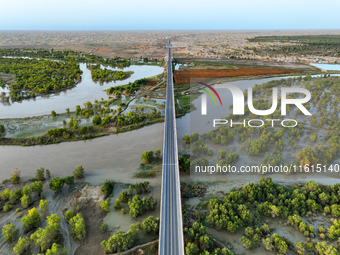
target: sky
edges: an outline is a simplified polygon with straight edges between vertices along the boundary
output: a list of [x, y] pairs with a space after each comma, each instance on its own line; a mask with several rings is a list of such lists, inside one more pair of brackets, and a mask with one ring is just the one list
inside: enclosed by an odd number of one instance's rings
[[200, 29], [204, 30], [211, 29], [221, 30], [276, 29], [340, 29], [339, 15], [340, 1], [334, 0], [215, 0], [105, 0], [0, 0], [0, 30], [181, 30]]

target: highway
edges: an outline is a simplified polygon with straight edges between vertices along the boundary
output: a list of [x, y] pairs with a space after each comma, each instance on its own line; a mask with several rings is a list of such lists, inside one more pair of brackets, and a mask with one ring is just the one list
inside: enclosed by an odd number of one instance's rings
[[167, 74], [166, 103], [165, 117], [164, 134], [163, 161], [162, 179], [161, 200], [160, 230], [159, 249], [159, 255], [184, 255], [184, 243], [182, 219], [182, 213], [180, 187], [179, 173], [178, 158], [177, 137], [174, 99], [173, 78], [171, 51], [171, 39], [169, 39], [169, 44], [167, 45], [168, 51]]

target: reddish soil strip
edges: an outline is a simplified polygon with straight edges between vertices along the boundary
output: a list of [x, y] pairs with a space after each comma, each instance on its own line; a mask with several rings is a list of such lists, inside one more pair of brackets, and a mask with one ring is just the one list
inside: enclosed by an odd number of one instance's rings
[[146, 81], [144, 85], [149, 86], [153, 86], [157, 84], [157, 81]]
[[226, 70], [216, 69], [189, 70], [179, 71], [174, 71], [174, 75], [175, 83], [179, 84], [182, 83], [190, 83], [190, 78], [218, 78], [229, 77], [242, 76], [257, 75], [278, 74], [295, 73], [301, 71], [293, 70], [274, 69], [256, 68], [242, 68], [240, 69], [230, 69]]

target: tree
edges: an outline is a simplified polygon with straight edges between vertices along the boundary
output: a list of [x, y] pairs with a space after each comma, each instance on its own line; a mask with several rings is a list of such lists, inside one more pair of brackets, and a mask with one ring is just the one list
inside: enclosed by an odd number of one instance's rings
[[153, 152], [151, 151], [147, 151], [143, 152], [141, 157], [144, 163], [146, 164], [150, 163], [150, 162], [153, 157]]
[[116, 210], [121, 209], [121, 205], [119, 199], [116, 199], [116, 201], [114, 207]]
[[13, 249], [14, 253], [17, 255], [21, 255], [25, 253], [29, 248], [30, 244], [29, 239], [28, 237], [25, 238], [19, 237], [19, 239], [17, 243]]
[[157, 159], [160, 158], [161, 150], [158, 148], [155, 153], [155, 156]]
[[23, 224], [23, 232], [25, 233], [35, 228], [37, 228], [40, 222], [40, 216], [38, 211], [36, 208], [32, 208], [32, 209], [28, 211], [28, 215], [24, 216], [21, 220]]
[[60, 217], [55, 214], [50, 215], [52, 216], [47, 216], [47, 225], [45, 229], [40, 228], [30, 236], [31, 240], [33, 240], [35, 244], [39, 246], [41, 251], [46, 251], [51, 245], [51, 244], [55, 242], [60, 230]]
[[48, 204], [48, 201], [46, 200], [41, 199], [39, 205], [39, 207], [40, 211], [44, 213], [45, 212], [46, 212]]
[[75, 178], [78, 179], [80, 179], [84, 177], [84, 172], [85, 174], [84, 168], [81, 166], [77, 166], [74, 171], [73, 173]]
[[154, 235], [158, 234], [159, 230], [159, 218], [155, 219], [153, 216], [149, 216], [149, 217], [145, 219], [142, 223], [143, 230], [148, 234], [150, 234]]
[[48, 170], [47, 168], [45, 172], [46, 174], [46, 178], [49, 179], [51, 175], [49, 168]]
[[55, 111], [53, 109], [51, 112], [52, 117], [56, 117], [57, 115]]
[[225, 159], [226, 158], [226, 154], [227, 154], [225, 150], [222, 150], [218, 151], [218, 157], [221, 161], [221, 159]]
[[28, 195], [28, 197], [31, 193], [31, 187], [29, 185], [25, 185], [22, 190], [22, 194], [24, 195]]
[[14, 241], [17, 237], [19, 233], [19, 232], [18, 228], [17, 230], [14, 224], [10, 223], [5, 225], [4, 225], [2, 229], [2, 234], [5, 235], [4, 238], [5, 242], [10, 242]]
[[47, 249], [45, 255], [65, 255], [67, 254], [67, 250], [64, 246], [63, 250], [57, 243], [53, 243], [52, 247], [50, 248], [52, 249]]
[[130, 208], [129, 214], [133, 217], [135, 218], [142, 214], [146, 211], [153, 210], [156, 208], [157, 201], [151, 196], [148, 198], [144, 198], [142, 199], [138, 196], [140, 195], [135, 195], [132, 200], [129, 201], [129, 210]]
[[319, 160], [317, 156], [314, 152], [310, 147], [307, 147], [300, 151], [296, 154], [296, 158], [300, 165], [304, 166], [307, 165], [311, 166], [317, 164]]
[[198, 255], [199, 253], [199, 248], [194, 245], [196, 244], [189, 242], [186, 246], [186, 255]]
[[42, 166], [41, 168], [36, 170], [36, 179], [39, 181], [44, 181], [45, 179], [44, 174], [45, 170]]
[[13, 173], [10, 178], [11, 182], [14, 184], [18, 184], [20, 181], [20, 171], [16, 168], [13, 172]]
[[131, 228], [128, 232], [124, 233], [123, 231], [119, 231], [113, 234], [107, 241], [105, 239], [101, 244], [101, 245], [104, 249], [106, 253], [119, 253], [127, 250], [133, 247], [135, 244], [137, 240], [138, 234], [138, 230], [131, 230]]
[[121, 202], [126, 203], [124, 202], [128, 202], [129, 197], [128, 192], [127, 190], [123, 190], [120, 194], [120, 198], [119, 198]]
[[64, 178], [64, 183], [68, 185], [69, 186], [75, 185], [74, 184], [74, 176], [68, 176]]
[[108, 230], [108, 224], [104, 223], [102, 225], [101, 223], [100, 230], [102, 233], [106, 233]]
[[101, 190], [106, 196], [107, 198], [110, 194], [111, 195], [112, 192], [114, 187], [114, 182], [110, 180], [106, 180], [102, 186]]
[[21, 204], [23, 208], [27, 208], [29, 205], [31, 201], [30, 197], [26, 195], [23, 195], [20, 200], [21, 202]]
[[69, 210], [65, 212], [65, 216], [67, 219], [68, 220], [69, 220], [75, 216], [73, 215], [72, 211]]
[[86, 229], [85, 222], [83, 218], [79, 212], [77, 215], [72, 218], [71, 217], [70, 223], [71, 235], [75, 238], [79, 240], [81, 240], [85, 237], [86, 233]]
[[40, 181], [36, 181], [32, 183], [31, 186], [32, 191], [38, 193], [36, 194], [41, 194], [41, 193], [43, 190], [43, 183]]
[[190, 144], [190, 136], [188, 135], [184, 135], [183, 140], [185, 143], [186, 144]]
[[[132, 196], [133, 194], [133, 188], [130, 184], [129, 187], [128, 192], [128, 196]], [[121, 199], [121, 201], [122, 201], [122, 200]]]
[[100, 116], [96, 115], [95, 115], [92, 120], [92, 123], [95, 125], [100, 125], [102, 121]]
[[61, 190], [64, 185], [64, 179], [63, 179], [59, 177], [54, 177], [56, 178], [53, 178], [49, 184], [50, 189], [56, 191], [57, 191]]
[[[107, 199], [102, 201], [101, 203], [101, 207], [105, 212], [109, 212], [110, 210], [110, 202], [108, 197]], [[119, 201], [118, 198], [117, 200]]]

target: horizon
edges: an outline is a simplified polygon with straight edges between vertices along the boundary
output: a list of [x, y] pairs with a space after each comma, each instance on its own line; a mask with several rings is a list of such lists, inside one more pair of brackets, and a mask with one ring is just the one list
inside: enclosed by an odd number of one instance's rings
[[122, 2], [114, 2], [107, 0], [99, 0], [94, 3], [88, 0], [81, 1], [77, 0], [71, 1], [63, 0], [55, 1], [33, 0], [29, 2], [21, 0], [2, 2], [2, 9], [6, 11], [0, 16], [0, 31], [14, 30], [27, 31], [36, 30], [61, 31], [65, 30], [94, 31], [101, 30], [105, 31], [112, 30], [122, 31], [129, 30], [137, 31], [154, 30], [273, 30], [329, 30], [340, 29], [336, 19], [340, 3], [334, 0], [325, 0], [321, 6], [326, 6], [327, 10], [323, 12], [319, 2], [304, 0], [297, 1], [287, 0], [283, 3], [266, 0], [253, 1], [243, 0], [230, 4], [226, 1], [212, 0], [208, 4], [202, 0], [188, 0], [184, 2], [174, 0], [166, 7], [163, 2], [148, 0], [141, 2], [134, 0], [129, 0]]

